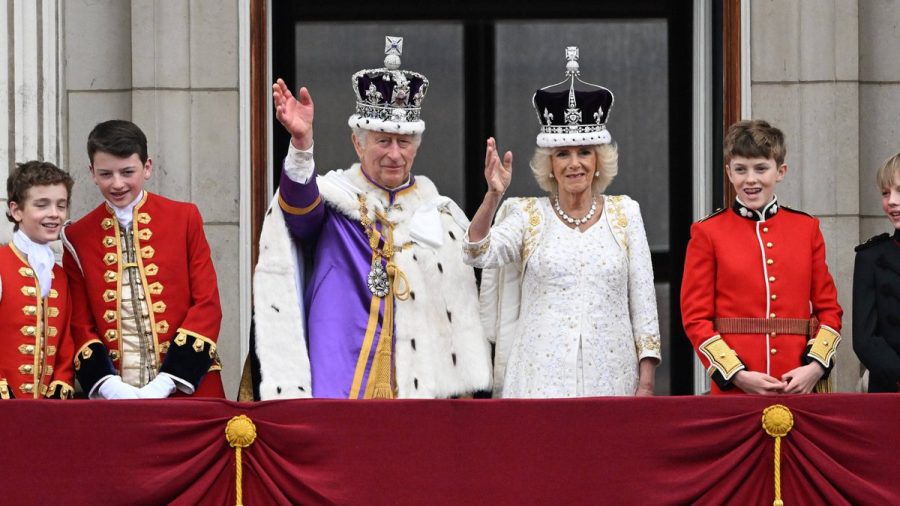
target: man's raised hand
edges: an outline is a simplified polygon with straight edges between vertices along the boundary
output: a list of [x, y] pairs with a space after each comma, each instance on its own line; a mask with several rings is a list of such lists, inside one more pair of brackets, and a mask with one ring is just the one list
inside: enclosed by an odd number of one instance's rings
[[292, 136], [291, 142], [296, 149], [305, 150], [309, 149], [313, 143], [313, 131], [314, 105], [310, 94], [306, 87], [301, 87], [296, 99], [283, 80], [279, 78], [272, 86], [276, 118]]

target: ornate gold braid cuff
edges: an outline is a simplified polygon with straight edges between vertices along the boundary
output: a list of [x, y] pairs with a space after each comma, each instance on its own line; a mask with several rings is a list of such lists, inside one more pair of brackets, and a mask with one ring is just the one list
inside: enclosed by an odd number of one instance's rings
[[729, 382], [738, 371], [745, 369], [745, 366], [737, 356], [736, 352], [727, 345], [720, 335], [715, 335], [700, 345], [699, 350], [709, 361], [712, 367], [721, 374], [725, 381]]
[[0, 380], [0, 399], [7, 399], [14, 398], [6, 380]]
[[98, 340], [91, 340], [86, 343], [79, 349], [74, 358], [74, 364], [76, 376], [84, 392], [90, 392], [99, 380], [108, 375], [118, 375], [112, 363], [106, 346]]
[[171, 342], [160, 370], [192, 384], [196, 390], [204, 376], [215, 362], [216, 354], [216, 343], [210, 338], [185, 329], [179, 328]]
[[70, 385], [62, 381], [57, 380], [52, 382], [51, 382], [47, 389], [45, 396], [48, 398], [63, 399], [72, 399], [74, 396], [74, 388]]
[[841, 339], [841, 335], [833, 329], [825, 325], [821, 325], [815, 338], [809, 342], [810, 347], [806, 355], [809, 359], [816, 360], [827, 370], [833, 366], [833, 358], [839, 343]]

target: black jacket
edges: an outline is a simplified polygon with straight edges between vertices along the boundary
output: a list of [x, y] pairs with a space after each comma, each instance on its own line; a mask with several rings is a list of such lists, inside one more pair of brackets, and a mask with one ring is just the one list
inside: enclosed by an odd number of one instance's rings
[[853, 348], [860, 360], [870, 371], [869, 392], [900, 392], [900, 229], [892, 237], [886, 233], [875, 237], [856, 248], [856, 255], [853, 286]]

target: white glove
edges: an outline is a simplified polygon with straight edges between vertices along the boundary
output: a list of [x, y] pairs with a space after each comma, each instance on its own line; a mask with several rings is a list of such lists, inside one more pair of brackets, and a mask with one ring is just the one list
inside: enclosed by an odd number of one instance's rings
[[155, 378], [137, 391], [137, 396], [142, 399], [160, 399], [169, 397], [176, 389], [176, 385], [171, 376], [166, 373], [161, 373]]
[[108, 376], [99, 386], [97, 390], [101, 398], [110, 400], [119, 399], [139, 399], [137, 388], [122, 381], [121, 376]]

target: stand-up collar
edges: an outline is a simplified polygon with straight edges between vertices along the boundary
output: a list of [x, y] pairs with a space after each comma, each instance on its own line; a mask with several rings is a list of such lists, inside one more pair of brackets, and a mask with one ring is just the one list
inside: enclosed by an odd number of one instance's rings
[[779, 206], [777, 200], [777, 196], [773, 196], [773, 199], [765, 206], [760, 210], [756, 210], [751, 208], [742, 202], [737, 196], [732, 206], [732, 210], [738, 215], [752, 221], [765, 221], [775, 215], [779, 210]]

